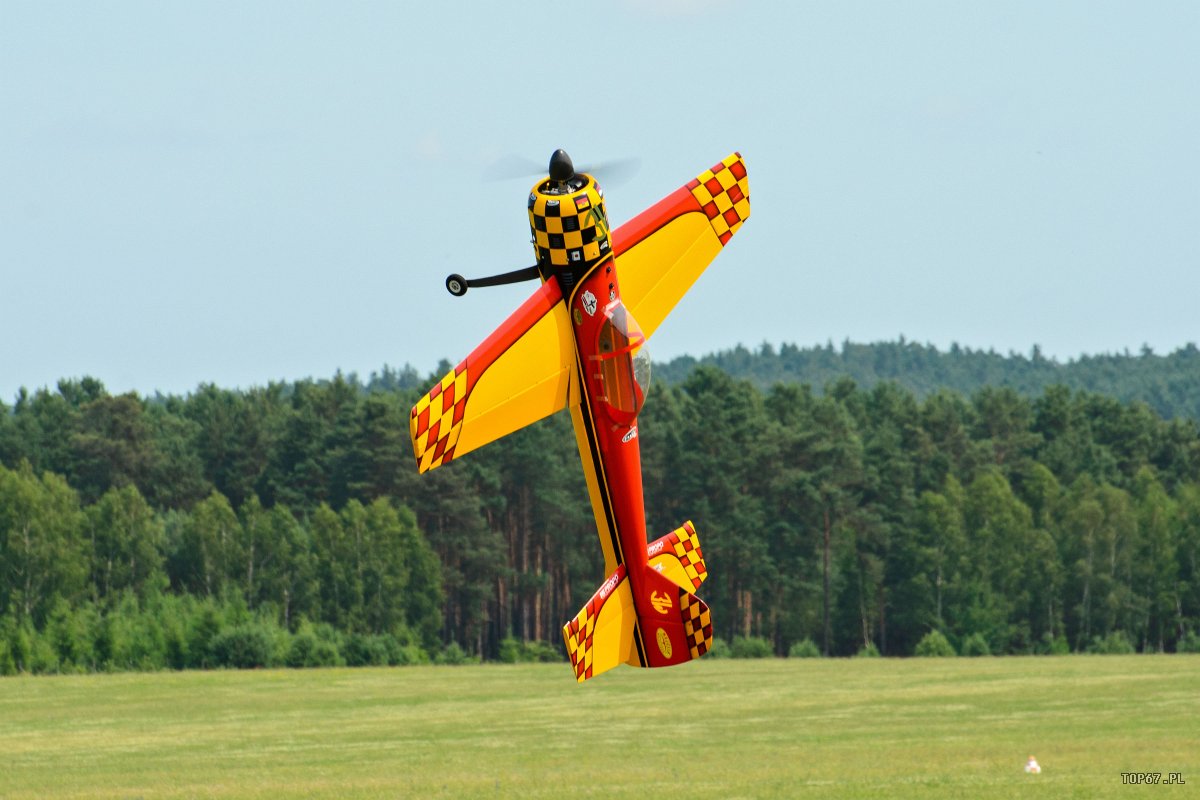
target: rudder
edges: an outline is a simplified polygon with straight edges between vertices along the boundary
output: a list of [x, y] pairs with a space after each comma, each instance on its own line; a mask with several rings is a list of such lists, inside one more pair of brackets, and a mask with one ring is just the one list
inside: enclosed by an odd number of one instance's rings
[[[656, 667], [673, 666], [703, 656], [711, 647], [713, 633], [710, 608], [701, 599], [687, 589], [676, 585], [656, 569], [648, 567], [638, 589], [645, 597], [644, 601], [635, 603], [646, 663], [643, 666]], [[631, 653], [626, 663], [636, 666], [641, 666], [635, 653]]]

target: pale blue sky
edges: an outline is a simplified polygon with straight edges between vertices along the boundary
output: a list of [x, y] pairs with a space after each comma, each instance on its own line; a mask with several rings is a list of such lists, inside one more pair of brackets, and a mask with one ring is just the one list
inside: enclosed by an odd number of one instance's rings
[[455, 300], [442, 287], [448, 271], [480, 276], [531, 264], [524, 198], [532, 180], [482, 181], [487, 165], [510, 153], [543, 162], [559, 146], [582, 162], [637, 156], [642, 169], [624, 185], [608, 187], [609, 215], [622, 222], [735, 148], [747, 157], [754, 215], [650, 342], [656, 360], [744, 345], [896, 339], [1026, 352], [1036, 343], [1058, 359], [1150, 345], [1162, 353], [1196, 340], [1200, 266], [1200, 5], [1195, 2], [692, 3], [676, 0], [612, 3], [31, 3], [0, 0], [0, 397], [90, 373], [114, 391], [187, 393], [203, 381], [235, 387], [410, 363], [422, 371], [462, 357], [532, 290], [532, 285], [477, 290]]

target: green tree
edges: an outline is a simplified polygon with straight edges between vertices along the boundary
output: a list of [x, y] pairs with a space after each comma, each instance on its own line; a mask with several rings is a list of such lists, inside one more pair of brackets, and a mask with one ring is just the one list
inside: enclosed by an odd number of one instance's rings
[[996, 467], [980, 472], [967, 490], [964, 518], [971, 556], [966, 585], [968, 616], [962, 636], [980, 632], [987, 638], [994, 651], [1027, 651], [1032, 645], [1032, 634], [1029, 623], [1032, 598], [1025, 571], [1035, 539], [1031, 512], [1013, 493], [1003, 473]]
[[836, 531], [845, 529], [843, 522], [857, 505], [857, 494], [862, 484], [862, 444], [844, 404], [855, 392], [854, 385], [844, 382], [834, 387], [829, 398], [815, 408], [814, 421], [824, 433], [825, 439], [821, 447], [821, 465], [816, 471], [816, 482], [819, 501], [819, 528], [821, 532], [822, 590], [822, 653], [830, 655], [832, 642], [833, 571]]
[[61, 477], [48, 472], [37, 478], [27, 462], [15, 471], [0, 467], [0, 609], [13, 609], [18, 625], [28, 620], [41, 625], [55, 600], [61, 598], [71, 602], [81, 599], [87, 574], [87, 561], [81, 533], [82, 521], [77, 495]]
[[93, 502], [109, 489], [130, 485], [147, 486], [151, 474], [157, 465], [158, 454], [144, 416], [141, 402], [133, 393], [114, 397], [104, 394], [81, 405], [79, 430], [70, 437], [71, 467], [68, 475], [87, 503]]
[[149, 591], [158, 591], [165, 588], [164, 556], [165, 538], [163, 524], [135, 486], [131, 484], [120, 488], [111, 488], [94, 504], [85, 509], [85, 535], [89, 544], [91, 594], [99, 603], [106, 603], [127, 590], [141, 597]]
[[143, 418], [152, 440], [150, 447], [152, 454], [144, 484], [138, 486], [149, 503], [154, 507], [179, 509], [191, 507], [209, 494], [214, 487], [204, 476], [203, 464], [193, 444], [199, 426], [183, 415], [182, 402], [174, 397], [161, 402], [147, 402], [144, 407]]
[[1031, 405], [1012, 389], [987, 386], [978, 391], [973, 399], [976, 416], [976, 436], [991, 454], [991, 462], [1002, 469], [1009, 479], [1026, 468], [1042, 438], [1032, 429], [1033, 415]]
[[963, 514], [964, 492], [953, 476], [946, 478], [946, 486], [943, 492], [926, 491], [918, 498], [911, 525], [906, 525], [894, 536], [890, 557], [890, 603], [893, 608], [891, 640], [898, 652], [910, 652], [927, 630], [948, 627], [947, 614], [953, 615], [955, 609], [947, 609], [947, 604], [956, 600], [962, 586], [962, 572], [967, 556]]
[[[396, 546], [403, 557], [407, 567], [407, 587], [401, 599], [406, 625], [416, 633], [422, 646], [428, 651], [434, 650], [442, 624], [442, 607], [444, 599], [440, 564], [435, 553], [418, 527], [416, 517], [407, 507], [401, 506], [395, 512], [397, 525], [395, 529]], [[372, 504], [372, 509], [377, 504], [385, 501], [381, 499]]]
[[1168, 639], [1175, 638], [1172, 630], [1181, 598], [1178, 592], [1179, 573], [1176, 552], [1179, 535], [1179, 514], [1177, 505], [1149, 467], [1141, 467], [1135, 475], [1133, 492], [1138, 524], [1138, 537], [1131, 566], [1132, 590], [1145, 614], [1141, 624], [1143, 650], [1154, 649], [1163, 653]]
[[776, 565], [767, 541], [768, 522], [760, 488], [761, 464], [758, 457], [768, 426], [761, 396], [748, 382], [733, 382], [725, 373], [711, 369], [697, 369], [683, 385], [682, 438], [686, 443], [673, 467], [677, 472], [677, 489], [690, 517], [705, 520], [698, 530], [706, 558], [721, 567], [704, 586], [705, 599], [713, 610], [715, 628], [744, 636], [756, 636], [769, 627], [770, 591], [777, 581]]
[[1177, 640], [1181, 642], [1190, 635], [1193, 641], [1200, 641], [1200, 561], [1200, 484], [1190, 482], [1180, 487], [1178, 494], [1178, 534], [1176, 542], [1176, 562], [1178, 566], [1178, 588], [1179, 602], [1175, 624]]
[[1064, 532], [1064, 562], [1068, 567], [1067, 596], [1068, 635], [1073, 635], [1076, 649], [1083, 650], [1095, 636], [1105, 637], [1117, 629], [1126, 629], [1130, 604], [1130, 577], [1132, 546], [1136, 537], [1137, 521], [1130, 497], [1126, 491], [1104, 484], [1096, 484], [1085, 477], [1076, 482], [1065, 501], [1062, 524]]
[[247, 606], [252, 609], [271, 605], [279, 610], [279, 620], [286, 627], [291, 628], [298, 624], [299, 617], [318, 613], [319, 595], [314, 561], [308, 533], [285, 506], [279, 505], [265, 510], [255, 495], [251, 495], [239, 512], [242, 536], [239, 551], [244, 556], [243, 588]]
[[382, 497], [392, 497], [400, 494], [400, 476], [413, 471], [411, 445], [408, 438], [408, 404], [404, 403], [405, 398], [395, 394], [375, 391], [364, 398], [358, 410], [356, 445], [346, 456], [346, 491], [349, 496], [368, 503]]
[[355, 554], [352, 543], [347, 536], [340, 518], [327, 504], [321, 503], [313, 514], [309, 525], [319, 594], [320, 619], [342, 629], [349, 630], [354, 627], [356, 610], [361, 609], [361, 586], [355, 583]]
[[269, 461], [273, 444], [271, 422], [274, 415], [282, 416], [282, 387], [276, 383], [265, 389], [255, 389], [242, 393], [221, 389], [212, 385], [202, 385], [189, 397], [180, 410], [193, 425], [192, 447], [202, 465], [204, 477], [235, 506], [239, 507], [260, 489]]
[[236, 514], [225, 497], [214, 491], [209, 497], [197, 504], [190, 513], [182, 516], [178, 525], [167, 527], [176, 540], [169, 543], [168, 570], [172, 585], [191, 593], [206, 597], [221, 597], [228, 581], [242, 595], [245, 559], [242, 549], [244, 537]]

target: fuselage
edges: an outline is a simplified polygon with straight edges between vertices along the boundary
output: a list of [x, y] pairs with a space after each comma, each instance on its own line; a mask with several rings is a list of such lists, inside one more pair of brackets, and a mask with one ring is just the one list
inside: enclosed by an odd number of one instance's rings
[[[637, 418], [646, 391], [638, 357], [644, 337], [621, 301], [617, 262], [611, 251], [602, 191], [589, 176], [579, 175], [576, 185], [557, 186], [549, 180], [535, 186], [530, 195], [529, 210], [535, 248], [544, 280], [558, 280], [572, 324], [576, 353], [577, 379], [569, 405], [584, 473], [605, 561], [605, 575], [611, 575], [623, 564], [635, 598], [641, 597], [640, 585], [648, 559]], [[639, 630], [635, 638], [638, 659], [645, 665], [647, 659]]]
[[[640, 346], [640, 332], [633, 328], [631, 337], [619, 330], [621, 314], [628, 318], [620, 299], [615, 260], [610, 258], [581, 283], [569, 302], [573, 321], [578, 320], [575, 337], [580, 398], [574, 421], [581, 452], [586, 449], [593, 463], [584, 463], [585, 472], [595, 474], [602, 502], [594, 509], [615, 535], [609, 537], [615, 559], [610, 563], [606, 546], [606, 567], [609, 572], [619, 563], [626, 563], [630, 569], [646, 561], [646, 537], [637, 420], [644, 392], [635, 375], [633, 349]], [[599, 307], [599, 297], [607, 299], [604, 307]], [[586, 309], [594, 306], [597, 310], [589, 315]]]
[[[605, 560], [605, 575], [611, 574], [623, 563], [635, 599], [644, 595], [639, 584], [648, 561], [645, 516], [637, 421], [636, 417], [644, 392], [635, 377], [632, 349], [641, 344], [622, 335], [612, 317], [625, 313], [620, 297], [615, 260], [611, 256], [582, 280], [567, 301], [574, 325], [580, 402], [571, 406], [574, 429]], [[645, 663], [640, 632], [634, 637], [640, 660]], [[609, 347], [615, 337], [617, 347]]]

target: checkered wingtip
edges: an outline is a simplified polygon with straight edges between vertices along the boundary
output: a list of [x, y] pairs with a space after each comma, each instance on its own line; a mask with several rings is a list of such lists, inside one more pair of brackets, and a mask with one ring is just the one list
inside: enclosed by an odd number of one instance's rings
[[687, 186], [709, 219], [715, 233], [724, 246], [750, 216], [750, 197], [746, 167], [740, 153], [735, 152], [689, 182]]
[[410, 433], [419, 472], [423, 473], [451, 460], [461, 430], [467, 396], [467, 370], [465, 360], [451, 371], [414, 406], [410, 415]]

